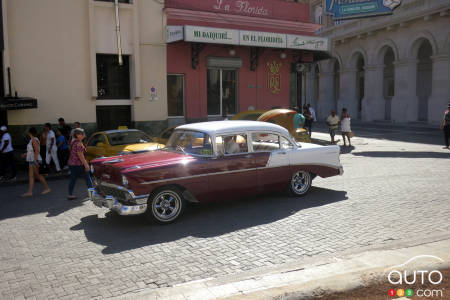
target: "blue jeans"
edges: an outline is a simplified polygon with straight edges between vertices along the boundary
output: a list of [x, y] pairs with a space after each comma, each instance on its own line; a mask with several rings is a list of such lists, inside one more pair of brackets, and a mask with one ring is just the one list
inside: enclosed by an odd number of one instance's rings
[[90, 172], [85, 170], [84, 166], [69, 166], [70, 173], [69, 190], [69, 195], [73, 195], [73, 192], [77, 178], [81, 176], [82, 175], [84, 175], [87, 187], [92, 189], [93, 185], [92, 180], [89, 173]]

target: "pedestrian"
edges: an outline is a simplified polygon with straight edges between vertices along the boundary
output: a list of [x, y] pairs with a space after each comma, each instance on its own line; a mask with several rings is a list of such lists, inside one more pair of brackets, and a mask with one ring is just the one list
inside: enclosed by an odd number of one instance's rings
[[440, 127], [442, 131], [443, 129], [445, 141], [445, 145], [444, 149], [449, 149], [450, 128], [450, 103], [448, 103], [448, 106], [446, 112], [445, 112], [443, 120]]
[[[1, 126], [0, 129], [1, 142], [0, 145], [0, 180], [16, 180], [16, 168], [14, 159], [14, 155], [11, 136], [8, 132], [6, 126]], [[8, 168], [10, 172], [10, 176], [6, 176]]]
[[308, 103], [307, 105], [308, 109], [311, 114], [311, 118], [310, 131], [310, 136], [312, 131], [312, 126], [314, 122], [317, 122], [316, 115], [315, 111], [312, 106]]
[[68, 169], [67, 164], [69, 157], [70, 154], [68, 145], [65, 137], [60, 130], [61, 129], [57, 129], [56, 132], [56, 138], [57, 150], [58, 158], [60, 163], [60, 167], [64, 169]]
[[70, 157], [68, 163], [70, 172], [69, 191], [68, 200], [73, 200], [77, 198], [73, 193], [77, 178], [82, 175], [85, 177], [86, 184], [88, 188], [92, 188], [93, 186], [92, 180], [90, 176], [90, 172], [89, 165], [85, 159], [85, 155], [86, 149], [82, 141], [85, 137], [84, 130], [77, 127], [74, 131], [74, 136], [71, 142], [70, 149]]
[[46, 133], [46, 156], [45, 160], [48, 166], [53, 159], [56, 169], [56, 171], [59, 172], [61, 171], [57, 154], [56, 136], [54, 132], [50, 123], [46, 123], [44, 127], [44, 129]]
[[44, 129], [39, 136], [40, 148], [40, 154], [42, 158], [42, 162], [40, 165], [39, 169], [39, 173], [43, 175], [48, 175], [49, 171], [49, 167], [46, 162], [46, 151], [47, 137], [47, 133]]
[[347, 138], [349, 143], [349, 147], [351, 147], [351, 140], [350, 142], [351, 136], [351, 119], [349, 114], [346, 108], [344, 108], [342, 109], [341, 118], [341, 131], [344, 143], [344, 146], [346, 146], [346, 136]]
[[25, 158], [28, 165], [29, 183], [29, 187], [28, 192], [22, 195], [22, 197], [31, 197], [33, 194], [33, 192], [35, 177], [43, 184], [44, 190], [40, 193], [43, 195], [47, 194], [51, 191], [45, 179], [39, 172], [39, 166], [42, 162], [42, 158], [40, 154], [40, 143], [37, 137], [37, 130], [33, 127], [28, 130], [28, 134], [30, 138], [30, 140], [27, 146], [27, 152], [22, 156]]
[[81, 125], [80, 122], [74, 122], [74, 127], [70, 132], [70, 136], [68, 141], [70, 146], [72, 140], [74, 139], [74, 133], [75, 129], [79, 128], [80, 129], [81, 129]]
[[294, 116], [293, 120], [294, 124], [294, 129], [296, 130], [300, 128], [303, 128], [305, 122], [305, 118], [302, 114], [298, 113], [297, 112]]
[[305, 117], [304, 128], [308, 130], [309, 134], [310, 137], [312, 133], [312, 116], [310, 111], [307, 105], [304, 105], [303, 108], [303, 116]]
[[336, 143], [334, 139], [338, 125], [340, 121], [338, 114], [337, 116], [334, 110], [332, 110], [326, 121], [329, 128], [329, 132], [331, 139], [331, 143], [334, 144]]
[[71, 132], [72, 130], [70, 126], [66, 124], [65, 119], [61, 117], [58, 120], [58, 121], [60, 128], [59, 128], [61, 132], [64, 136], [67, 142], [68, 140], [69, 142]]

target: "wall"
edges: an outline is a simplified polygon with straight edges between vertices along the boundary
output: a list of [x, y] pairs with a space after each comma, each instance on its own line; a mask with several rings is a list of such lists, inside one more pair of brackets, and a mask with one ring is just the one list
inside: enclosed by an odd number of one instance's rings
[[[241, 58], [243, 63], [238, 72], [238, 87], [239, 93], [238, 97], [239, 111], [243, 111], [248, 110], [249, 105], [259, 109], [269, 109], [275, 106], [281, 106], [287, 108], [289, 105], [289, 81], [290, 63], [292, 59], [291, 53], [287, 51], [287, 59], [280, 59], [281, 50], [265, 49], [263, 54], [259, 57], [259, 64], [256, 72], [250, 71], [250, 48], [246, 47], [235, 47], [236, 54], [234, 57]], [[207, 115], [207, 71], [206, 64], [208, 56], [219, 57], [230, 57], [229, 52], [230, 48], [218, 45], [208, 45], [201, 51], [199, 59], [199, 64], [195, 70], [191, 68], [191, 49], [189, 43], [179, 42], [167, 45], [167, 69], [168, 73], [181, 74], [185, 74], [185, 106], [187, 119], [205, 119]], [[281, 77], [281, 91], [277, 94], [272, 94], [268, 87], [268, 77], [269, 71], [267, 63], [274, 61], [282, 64], [280, 71]]]
[[20, 96], [38, 97], [38, 109], [12, 111], [8, 112], [9, 125], [16, 125], [39, 124], [47, 122], [56, 122], [57, 118], [63, 116], [68, 121], [95, 122], [95, 104], [92, 100], [90, 94], [89, 28], [88, 1], [56, 0], [41, 0], [37, 1], [21, 0], [5, 0], [7, 23], [4, 29], [8, 40], [6, 46], [8, 55], [5, 59], [5, 67], [11, 67], [13, 91], [17, 90]]

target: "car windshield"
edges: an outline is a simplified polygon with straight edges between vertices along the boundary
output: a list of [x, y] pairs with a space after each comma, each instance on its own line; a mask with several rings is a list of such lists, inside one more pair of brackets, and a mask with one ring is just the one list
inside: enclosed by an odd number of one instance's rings
[[211, 139], [207, 134], [201, 132], [193, 131], [179, 130], [175, 130], [169, 139], [166, 145], [166, 150], [195, 155], [212, 156], [213, 154]]
[[108, 135], [108, 139], [110, 143], [111, 146], [123, 145], [132, 144], [147, 143], [152, 142], [152, 139], [145, 134], [144, 132], [140, 131], [124, 131], [120, 132], [110, 133]]

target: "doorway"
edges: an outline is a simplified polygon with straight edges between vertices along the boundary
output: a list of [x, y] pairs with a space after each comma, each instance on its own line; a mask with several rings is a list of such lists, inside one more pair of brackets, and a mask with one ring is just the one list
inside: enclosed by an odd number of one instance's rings
[[207, 112], [209, 116], [225, 116], [237, 114], [237, 76], [238, 78], [237, 70], [233, 69], [215, 68], [207, 69]]
[[131, 106], [127, 105], [118, 105], [116, 106], [97, 106], [96, 110], [97, 122], [97, 126], [99, 131], [118, 129], [119, 126], [127, 126], [129, 129], [131, 125]]
[[357, 108], [357, 118], [361, 120], [362, 112], [362, 101], [364, 97], [365, 82], [364, 59], [360, 54], [357, 60], [356, 82], [356, 86]]
[[416, 92], [418, 99], [418, 121], [428, 121], [428, 100], [431, 94], [432, 90], [432, 61], [431, 57], [433, 53], [432, 47], [428, 40], [424, 40], [421, 45], [418, 51], [418, 57], [417, 57], [419, 61], [417, 67], [417, 79]]

